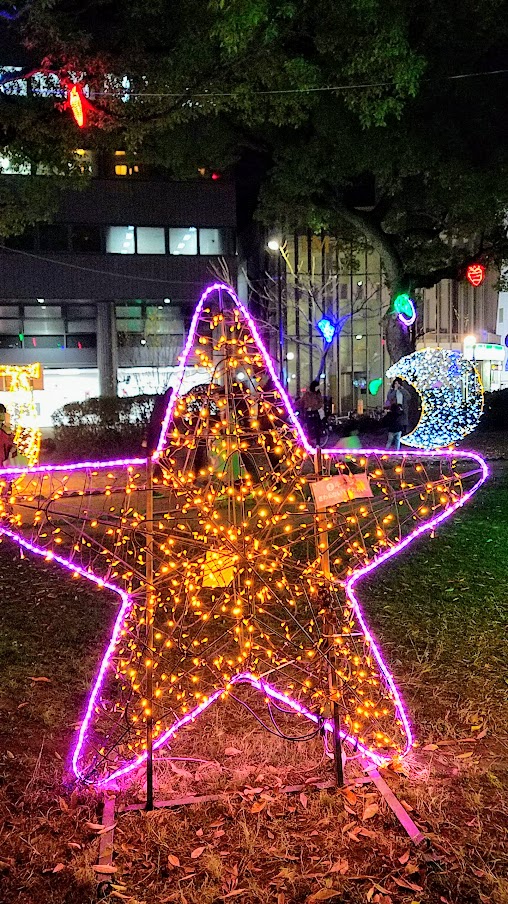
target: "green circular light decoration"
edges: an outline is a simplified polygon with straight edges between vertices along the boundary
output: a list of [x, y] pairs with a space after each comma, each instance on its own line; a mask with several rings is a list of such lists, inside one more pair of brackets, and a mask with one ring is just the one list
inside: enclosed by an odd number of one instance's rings
[[383, 378], [379, 378], [375, 379], [372, 379], [369, 383], [368, 387], [370, 395], [375, 396], [378, 392], [381, 387], [383, 382]]
[[400, 321], [407, 327], [411, 326], [416, 321], [416, 311], [413, 299], [409, 295], [408, 293], [401, 293], [395, 297], [393, 304], [394, 310], [398, 315]]

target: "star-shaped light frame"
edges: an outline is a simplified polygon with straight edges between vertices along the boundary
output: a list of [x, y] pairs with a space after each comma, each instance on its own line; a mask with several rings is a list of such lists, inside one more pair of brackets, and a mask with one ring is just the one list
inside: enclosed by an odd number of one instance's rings
[[[194, 314], [151, 465], [161, 468], [158, 483], [163, 508], [149, 520], [145, 509], [148, 460], [142, 458], [48, 466], [0, 473], [4, 499], [0, 532], [24, 548], [119, 596], [121, 606], [89, 697], [71, 760], [76, 777], [104, 786], [132, 773], [145, 763], [144, 723], [149, 712], [143, 693], [143, 657], [149, 657], [151, 670], [173, 663], [178, 674], [161, 675], [157, 689], [165, 700], [174, 693], [171, 705], [159, 706], [153, 749], [160, 750], [183, 728], [239, 684], [248, 684], [278, 706], [325, 731], [335, 731], [326, 711], [330, 701], [320, 684], [333, 651], [335, 675], [342, 690], [342, 741], [380, 766], [396, 755], [403, 756], [413, 745], [412, 730], [398, 689], [360, 608], [356, 592], [356, 582], [445, 520], [479, 488], [489, 474], [485, 462], [476, 453], [325, 450], [328, 469], [338, 475], [362, 472], [377, 487], [373, 501], [351, 500], [350, 506], [336, 505], [319, 514], [313, 507], [309, 486], [317, 477], [308, 465], [315, 452], [305, 435], [250, 314], [230, 287], [216, 282], [203, 293]], [[255, 382], [260, 380], [260, 364], [271, 383], [270, 393], [226, 390], [211, 390], [189, 429], [187, 404], [178, 394], [193, 347], [215, 375], [218, 354], [230, 388], [235, 351], [240, 347]], [[210, 425], [210, 392], [229, 415], [215, 420], [216, 473], [202, 468], [203, 479], [182, 464], [182, 456], [195, 455]], [[254, 480], [245, 475], [245, 461], [256, 433], [260, 454], [285, 461]], [[333, 574], [323, 573], [319, 542], [324, 535], [332, 537], [328, 552], [343, 554]], [[287, 547], [316, 535], [317, 555], [289, 552], [279, 538], [288, 527]], [[143, 632], [152, 621], [155, 604], [160, 650], [147, 649]], [[254, 404], [271, 422], [265, 430], [237, 426], [251, 417]], [[209, 646], [223, 644], [212, 663], [205, 648], [204, 625], [216, 631]], [[157, 549], [157, 580], [147, 578], [147, 547]], [[213, 295], [231, 305], [227, 317], [210, 313]], [[244, 523], [230, 523], [237, 498], [241, 500]], [[324, 614], [334, 622], [329, 634], [319, 629]], [[281, 630], [274, 629], [274, 605], [282, 610]], [[206, 686], [205, 692], [191, 690], [193, 680]], [[182, 591], [186, 597], [184, 616], [178, 608]], [[270, 514], [259, 507], [275, 498]], [[235, 471], [220, 462], [237, 460]], [[4, 489], [14, 479], [9, 502]], [[203, 576], [211, 571], [216, 576], [211, 583]], [[183, 550], [178, 530], [189, 545]], [[222, 339], [212, 338], [220, 327]]]

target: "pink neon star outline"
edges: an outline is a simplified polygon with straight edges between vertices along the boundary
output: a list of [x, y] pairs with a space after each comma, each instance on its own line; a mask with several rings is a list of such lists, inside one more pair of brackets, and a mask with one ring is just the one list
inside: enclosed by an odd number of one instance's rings
[[[456, 502], [436, 516], [418, 527], [402, 540], [355, 571], [343, 584], [350, 603], [395, 701], [395, 710], [402, 724], [406, 738], [405, 755], [413, 746], [413, 733], [402, 699], [378, 646], [369, 630], [355, 591], [355, 586], [360, 579], [403, 550], [418, 537], [433, 530], [447, 519], [475, 493], [488, 477], [488, 468], [481, 456], [471, 452], [460, 452], [461, 458], [473, 461], [479, 466], [478, 482]], [[89, 696], [72, 755], [72, 767], [77, 779], [84, 777], [79, 767], [79, 761], [94, 708], [98, 699], [106, 671], [117, 642], [122, 624], [134, 602], [133, 597], [116, 585], [84, 569], [65, 557], [41, 548], [0, 523], [0, 533], [14, 541], [22, 548], [57, 564], [118, 595], [121, 602], [110, 640]], [[194, 312], [187, 340], [179, 364], [175, 386], [169, 401], [153, 460], [160, 458], [188, 358], [193, 344], [200, 315], [209, 296], [215, 292], [226, 292], [246, 319], [257, 346], [263, 357], [271, 377], [284, 403], [289, 419], [302, 445], [310, 455], [316, 451], [307, 440], [286, 392], [280, 383], [272, 362], [250, 314], [231, 287], [222, 283], [214, 283], [204, 291]], [[47, 474], [88, 469], [101, 470], [108, 468], [146, 465], [146, 457], [98, 462], [80, 462], [69, 465], [51, 465], [25, 469], [0, 469], [0, 478], [5, 475], [10, 480], [26, 474]], [[230, 684], [248, 683], [266, 695], [278, 700], [314, 723], [318, 723], [318, 717], [299, 702], [283, 694], [260, 677], [247, 673], [240, 673], [233, 677]], [[225, 688], [219, 688], [212, 693], [208, 699], [175, 723], [154, 742], [154, 750], [164, 746], [181, 727], [193, 721], [223, 694]], [[388, 457], [457, 457], [457, 453], [450, 451], [418, 451], [388, 452], [384, 450], [355, 450], [355, 455], [380, 455]], [[145, 752], [98, 782], [103, 787], [141, 766], [147, 758]], [[354, 746], [377, 766], [388, 763], [388, 759], [359, 744], [358, 739], [342, 730], [342, 738]], [[339, 457], [349, 454], [342, 449], [327, 449], [325, 454]], [[330, 722], [324, 722], [325, 731], [334, 732]]]

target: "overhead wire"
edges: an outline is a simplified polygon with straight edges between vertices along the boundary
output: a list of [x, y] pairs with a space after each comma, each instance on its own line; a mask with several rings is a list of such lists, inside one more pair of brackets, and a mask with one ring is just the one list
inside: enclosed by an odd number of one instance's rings
[[[374, 88], [394, 86], [394, 82], [389, 80], [381, 81], [340, 85], [312, 86], [307, 87], [272, 89], [254, 89], [249, 92], [249, 96], [259, 96], [340, 92], [352, 90], [362, 90]], [[165, 98], [181, 98], [186, 101], [195, 98], [203, 98], [208, 99], [237, 96], [237, 91], [221, 92], [215, 91], [193, 92], [186, 93], [185, 88], [178, 92], [134, 92], [125, 87], [116, 91], [93, 92], [94, 97], [132, 97], [160, 99]], [[454, 80], [459, 80], [496, 75], [508, 74], [508, 69], [499, 69], [465, 73], [459, 73], [440, 77], [435, 79], [429, 78], [421, 79], [424, 83]]]

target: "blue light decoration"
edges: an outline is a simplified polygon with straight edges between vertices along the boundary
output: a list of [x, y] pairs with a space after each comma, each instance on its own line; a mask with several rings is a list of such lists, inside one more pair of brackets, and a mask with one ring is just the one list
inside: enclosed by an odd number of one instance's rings
[[483, 410], [484, 392], [480, 377], [474, 365], [458, 351], [426, 347], [402, 358], [387, 370], [386, 375], [388, 379], [404, 378], [417, 391], [421, 400], [421, 415], [416, 428], [402, 439], [405, 445], [428, 450], [446, 448], [462, 439], [476, 428]]
[[321, 333], [326, 343], [330, 344], [332, 342], [336, 332], [337, 328], [336, 324], [329, 318], [323, 317], [318, 321], [317, 326], [318, 329]]
[[407, 327], [413, 325], [416, 319], [417, 315], [414, 300], [406, 293], [401, 293], [395, 297], [393, 304], [394, 310], [398, 315], [400, 322]]

